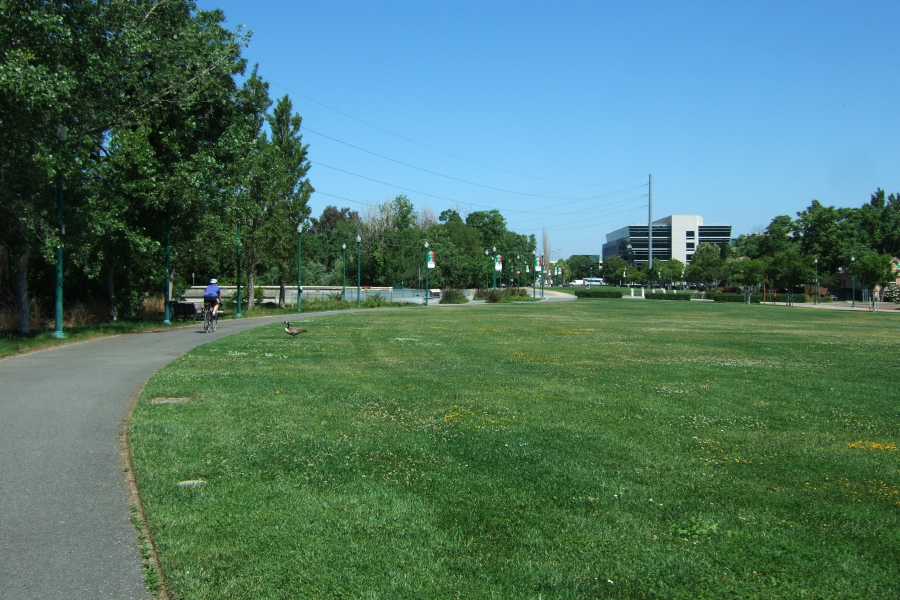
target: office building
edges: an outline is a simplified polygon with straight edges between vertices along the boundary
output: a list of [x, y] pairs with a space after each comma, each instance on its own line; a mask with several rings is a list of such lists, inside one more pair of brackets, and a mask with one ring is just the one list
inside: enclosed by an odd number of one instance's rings
[[[718, 246], [723, 242], [731, 242], [731, 225], [704, 225], [702, 215], [672, 215], [652, 222], [653, 261], [665, 261], [675, 258], [688, 265], [695, 250], [703, 243], [708, 243]], [[607, 234], [607, 240], [602, 249], [603, 262], [614, 255], [624, 259], [632, 266], [641, 267], [648, 261], [649, 252], [648, 225], [630, 225]]]

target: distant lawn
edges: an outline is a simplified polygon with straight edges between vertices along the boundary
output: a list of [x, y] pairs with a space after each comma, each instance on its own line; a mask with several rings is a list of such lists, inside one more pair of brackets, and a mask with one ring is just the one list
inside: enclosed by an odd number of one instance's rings
[[[57, 338], [53, 336], [53, 326], [48, 327], [32, 326], [32, 331], [24, 336], [13, 330], [0, 330], [0, 358], [20, 353], [29, 352], [57, 345], [107, 336], [191, 325], [195, 326], [201, 320], [184, 322], [172, 319], [169, 325], [163, 324], [164, 314], [160, 312], [138, 320], [126, 320], [64, 327], [65, 338]], [[337, 300], [317, 300], [303, 300], [302, 309], [303, 313], [356, 309], [356, 303]], [[259, 307], [244, 310], [242, 314], [244, 318], [264, 316], [283, 315], [291, 319], [298, 315], [295, 306], [282, 309]], [[391, 303], [373, 296], [362, 302], [362, 308], [376, 308], [385, 306], [398, 307], [415, 307], [415, 304], [395, 302]], [[222, 319], [235, 318], [234, 307], [223, 313]]]
[[[140, 398], [129, 432], [136, 475], [169, 586], [177, 599], [315, 598], [518, 599], [631, 598], [900, 598], [900, 417], [897, 376], [900, 371], [900, 315], [722, 304], [580, 300], [576, 302], [453, 307], [414, 311], [378, 311], [293, 321], [310, 332], [291, 339], [274, 324], [199, 347], [152, 378]], [[190, 403], [150, 404], [153, 398], [190, 398]], [[192, 479], [206, 484], [178, 486]]]

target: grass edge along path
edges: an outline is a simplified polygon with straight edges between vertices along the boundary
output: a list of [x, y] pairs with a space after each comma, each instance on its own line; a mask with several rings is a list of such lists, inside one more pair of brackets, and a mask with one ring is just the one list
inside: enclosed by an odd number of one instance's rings
[[[173, 598], [414, 598], [481, 597], [550, 598], [649, 598], [896, 597], [900, 591], [898, 409], [891, 392], [900, 363], [896, 319], [875, 314], [777, 310], [760, 306], [602, 301], [337, 315], [303, 325], [311, 333], [293, 340], [272, 325], [198, 348], [152, 377], [138, 401], [130, 431], [136, 478]], [[153, 398], [190, 401], [153, 404]]]

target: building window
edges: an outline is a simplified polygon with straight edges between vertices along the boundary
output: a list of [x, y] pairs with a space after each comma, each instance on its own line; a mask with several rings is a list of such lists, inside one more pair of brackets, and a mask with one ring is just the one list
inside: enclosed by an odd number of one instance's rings
[[689, 250], [694, 250], [695, 248], [695, 243], [693, 242], [690, 242], [686, 243], [686, 249]]
[[689, 239], [694, 239], [695, 237], [695, 231], [686, 231], [686, 238]]

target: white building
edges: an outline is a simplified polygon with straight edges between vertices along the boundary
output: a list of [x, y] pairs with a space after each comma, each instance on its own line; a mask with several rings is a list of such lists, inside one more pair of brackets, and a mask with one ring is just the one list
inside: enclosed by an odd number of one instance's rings
[[[702, 243], [710, 243], [717, 246], [731, 240], [731, 225], [704, 225], [702, 215], [671, 215], [655, 221], [652, 228], [653, 256], [654, 261], [666, 261], [674, 258], [688, 264], [696, 248]], [[603, 262], [612, 256], [618, 256], [624, 259], [631, 265], [639, 267], [648, 261], [649, 253], [648, 225], [628, 225], [607, 235], [607, 241], [603, 246]]]

